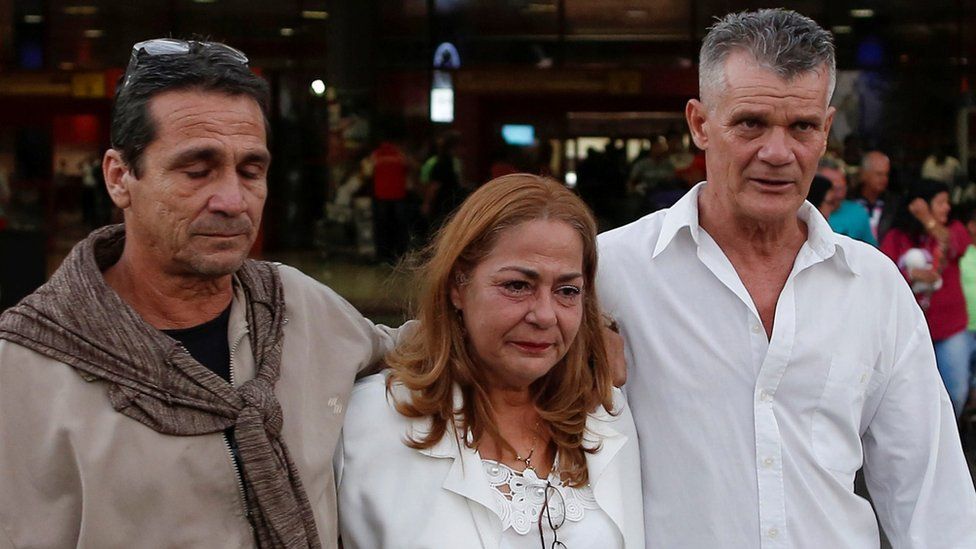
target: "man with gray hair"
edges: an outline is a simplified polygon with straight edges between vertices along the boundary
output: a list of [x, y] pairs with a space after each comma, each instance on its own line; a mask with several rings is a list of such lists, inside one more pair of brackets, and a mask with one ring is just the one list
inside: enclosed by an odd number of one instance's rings
[[804, 199], [825, 147], [835, 109], [829, 107], [836, 66], [831, 36], [813, 21], [795, 12], [777, 9], [733, 14], [720, 19], [704, 39], [700, 61], [700, 99], [689, 100], [685, 113], [695, 144], [705, 151], [708, 180], [697, 185], [675, 205], [601, 236], [598, 290], [602, 304], [618, 320], [631, 368], [627, 388], [641, 447], [647, 547], [878, 548], [880, 533], [869, 502], [853, 493], [854, 474], [863, 466], [880, 522], [895, 547], [938, 548], [976, 547], [976, 495], [961, 448], [951, 407], [937, 371], [926, 322], [907, 285], [892, 262], [867, 244], [838, 236]]
[[900, 202], [899, 197], [893, 195], [889, 191], [890, 158], [882, 152], [875, 150], [865, 153], [862, 158], [859, 173], [859, 184], [856, 190], [858, 194], [856, 201], [864, 207], [868, 214], [872, 231], [880, 244], [893, 222]]

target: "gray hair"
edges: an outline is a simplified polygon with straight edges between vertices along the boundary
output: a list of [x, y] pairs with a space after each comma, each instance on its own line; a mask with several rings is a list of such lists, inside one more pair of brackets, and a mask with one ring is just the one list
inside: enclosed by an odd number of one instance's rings
[[876, 150], [872, 150], [863, 154], [861, 159], [860, 168], [863, 170], [869, 170], [874, 165], [875, 161], [886, 160], [890, 161], [889, 157], [883, 152]]
[[821, 67], [826, 66], [829, 78], [827, 98], [828, 103], [835, 87], [836, 75], [835, 50], [831, 34], [819, 26], [815, 21], [794, 11], [776, 8], [728, 14], [713, 25], [705, 37], [700, 51], [699, 82], [701, 99], [707, 104], [706, 96], [711, 97], [726, 87], [724, 64], [730, 53], [741, 51], [752, 55], [760, 66], [773, 72], [785, 80], [790, 81], [801, 74], [818, 71]]

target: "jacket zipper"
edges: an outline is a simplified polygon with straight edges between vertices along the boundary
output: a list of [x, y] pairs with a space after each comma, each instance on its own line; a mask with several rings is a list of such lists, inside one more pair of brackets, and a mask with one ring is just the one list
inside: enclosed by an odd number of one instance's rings
[[[246, 494], [241, 471], [226, 433], [222, 433], [223, 440], [234, 470], [244, 515], [250, 526], [250, 514], [247, 505]], [[230, 385], [236, 389], [234, 363], [234, 357], [239, 346], [247, 332], [238, 337], [235, 342], [230, 351], [229, 368]]]

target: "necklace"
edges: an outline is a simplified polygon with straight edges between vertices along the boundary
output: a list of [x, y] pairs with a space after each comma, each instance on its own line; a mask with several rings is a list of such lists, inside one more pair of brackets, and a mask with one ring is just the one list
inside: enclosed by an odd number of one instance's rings
[[528, 452], [524, 457], [505, 439], [501, 437], [504, 442], [511, 448], [515, 454], [514, 458], [516, 462], [521, 462], [525, 464], [525, 469], [530, 469], [534, 472], [536, 471], [532, 465], [532, 461], [539, 435], [539, 429], [540, 425], [537, 420], [533, 433], [533, 437], [531, 442], [531, 446]]

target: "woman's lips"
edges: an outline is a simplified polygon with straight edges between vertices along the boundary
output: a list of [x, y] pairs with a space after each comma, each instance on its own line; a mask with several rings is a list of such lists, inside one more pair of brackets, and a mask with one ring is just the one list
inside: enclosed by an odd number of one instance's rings
[[544, 352], [554, 345], [549, 342], [514, 341], [512, 344], [523, 351], [533, 354], [538, 354]]

